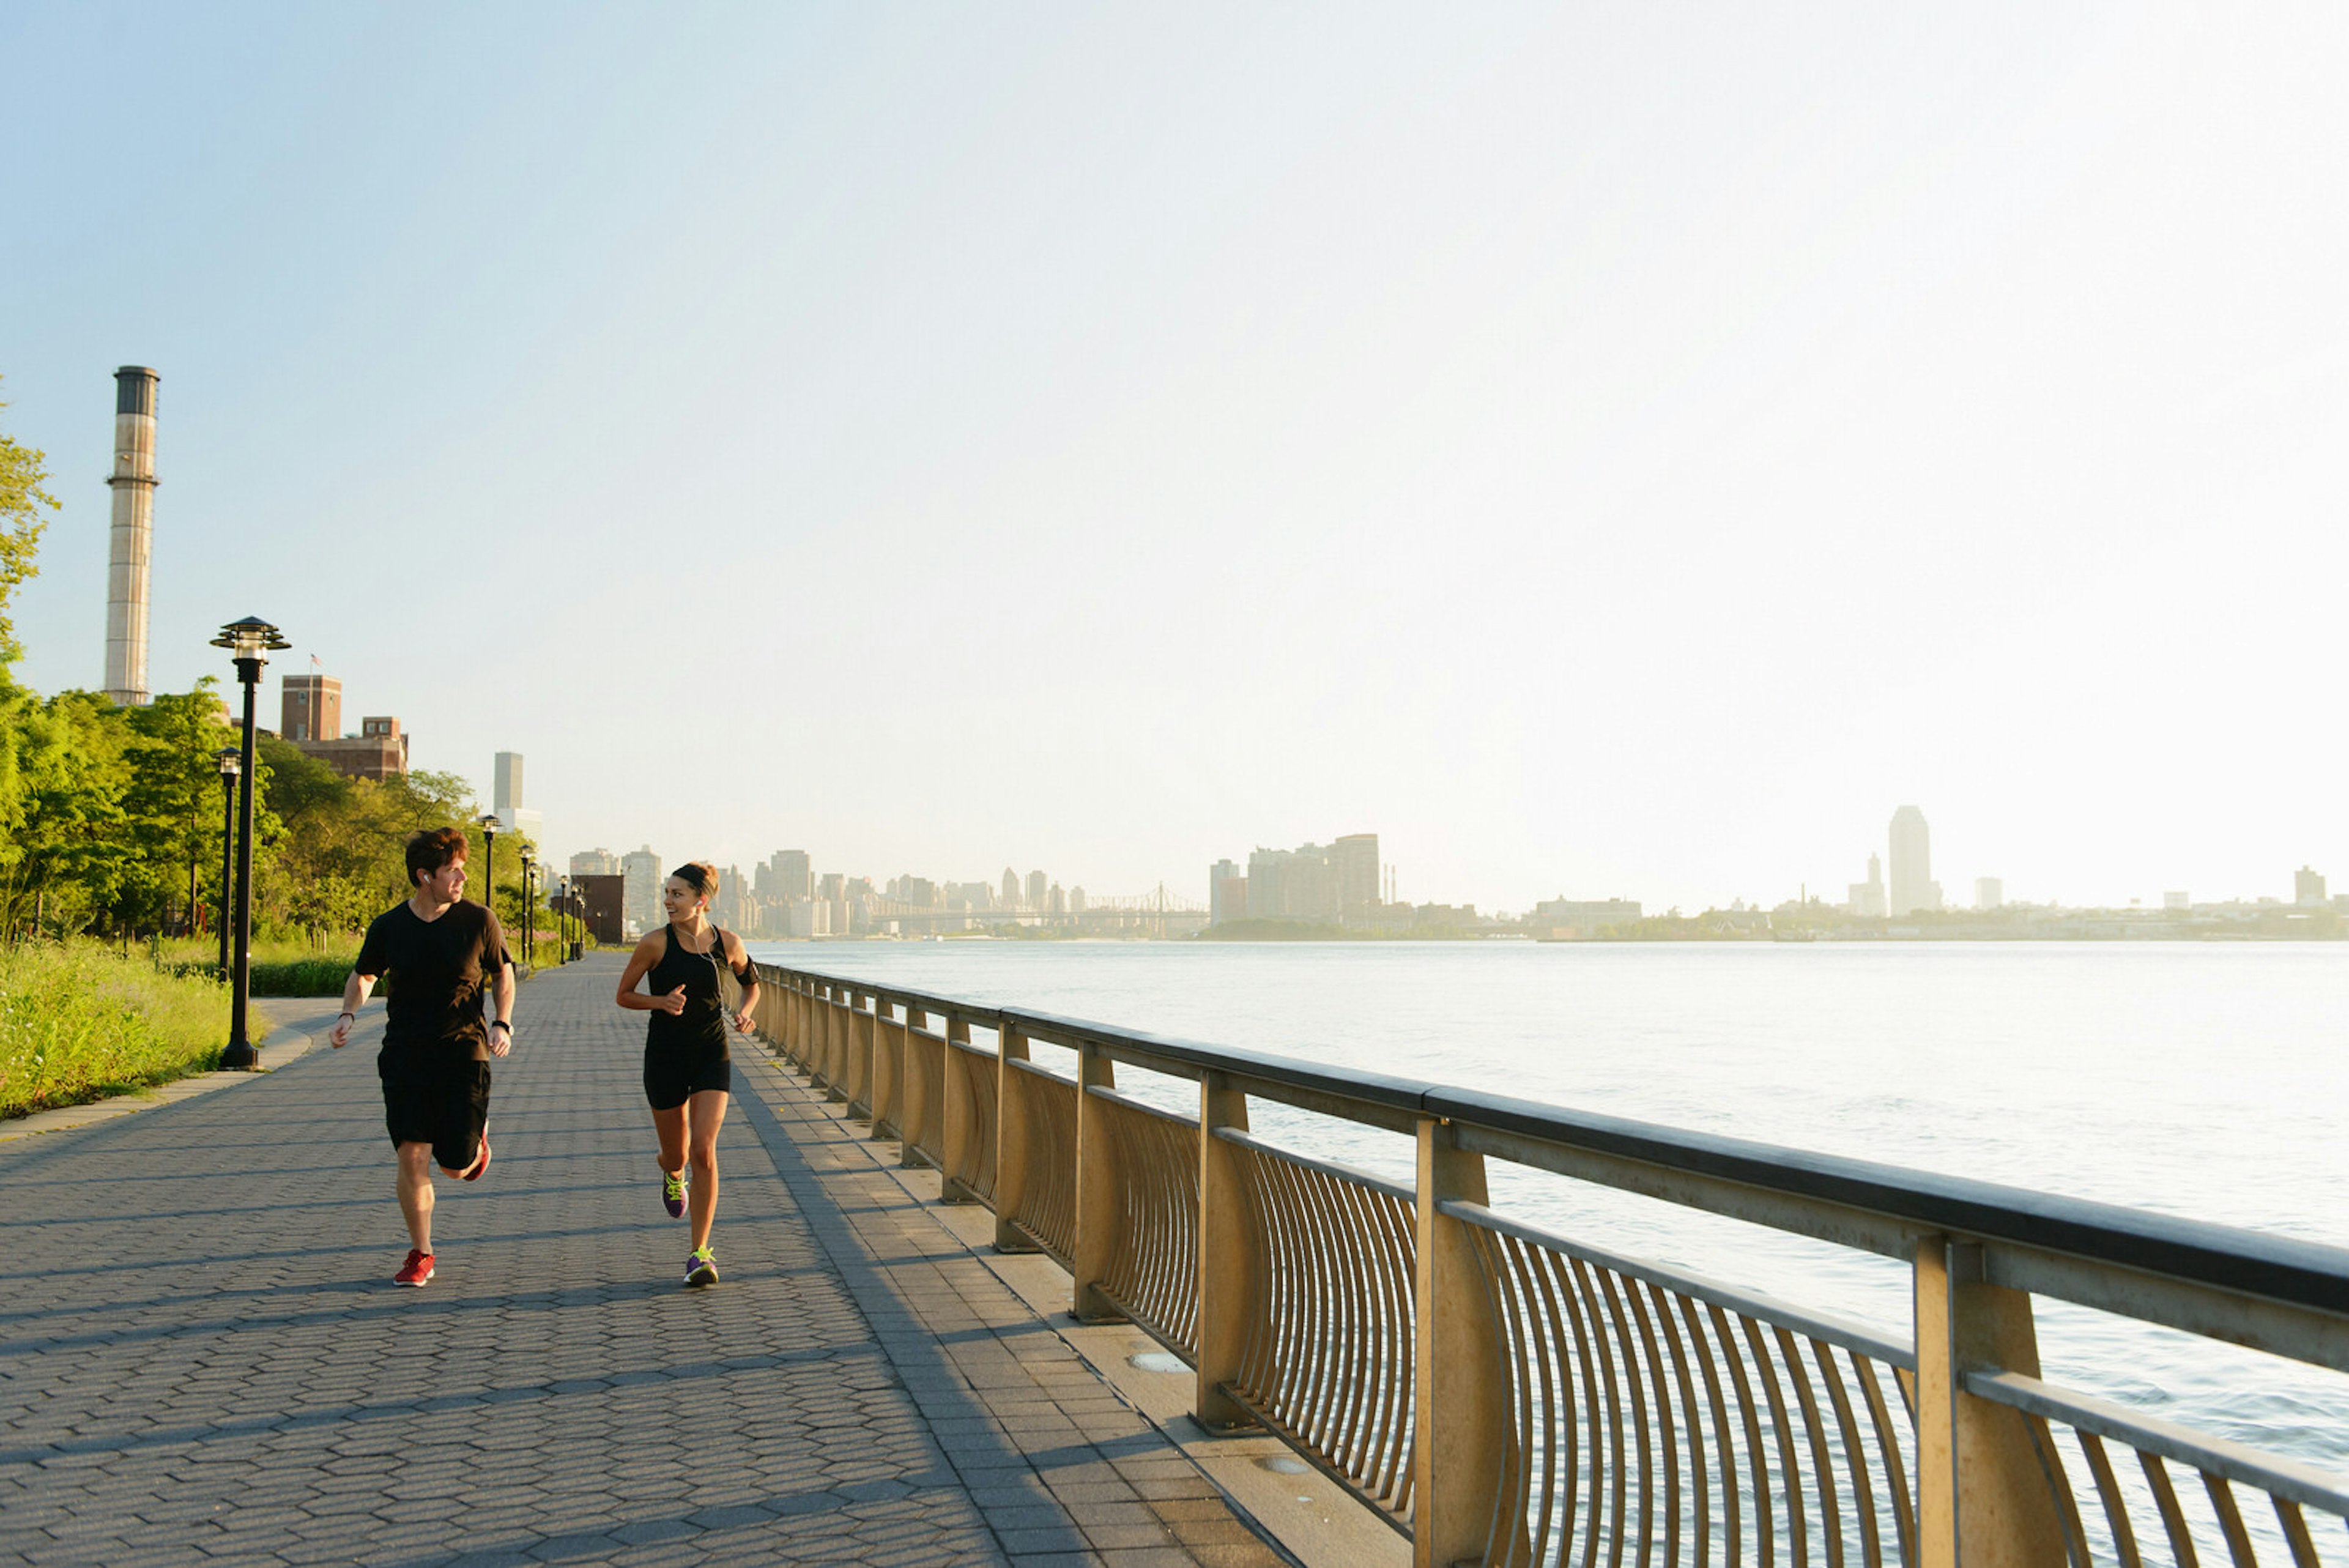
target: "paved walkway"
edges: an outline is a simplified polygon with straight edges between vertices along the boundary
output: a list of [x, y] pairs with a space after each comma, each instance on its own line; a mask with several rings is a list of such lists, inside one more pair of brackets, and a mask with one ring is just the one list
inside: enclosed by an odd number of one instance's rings
[[[887, 1183], [815, 1098], [764, 1060], [743, 1064], [721, 1142], [720, 1287], [681, 1290], [685, 1228], [663, 1211], [638, 1077], [642, 1021], [610, 1005], [616, 956], [542, 974], [522, 989], [515, 1053], [495, 1070], [492, 1169], [479, 1186], [440, 1182], [437, 1279], [420, 1292], [388, 1284], [405, 1249], [373, 1064], [380, 1008], [345, 1052], [315, 1049], [265, 1075], [113, 1119], [0, 1144], [6, 1246], [0, 1253], [0, 1563], [357, 1563], [406, 1565], [553, 1562], [1276, 1563], [1283, 1560], [1201, 1471], [935, 1218]], [[324, 1034], [329, 1002], [283, 1027], [264, 1057], [285, 1061], [291, 1033]]]

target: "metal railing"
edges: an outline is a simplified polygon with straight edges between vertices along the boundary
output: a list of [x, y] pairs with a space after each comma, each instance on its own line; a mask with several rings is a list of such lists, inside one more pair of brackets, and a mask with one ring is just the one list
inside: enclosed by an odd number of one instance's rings
[[[1419, 1563], [1607, 1564], [2072, 1564], [2271, 1560], [2313, 1568], [2349, 1522], [2349, 1480], [2042, 1381], [2032, 1300], [2044, 1295], [2349, 1372], [2349, 1251], [1951, 1178], [1610, 1118], [762, 964], [759, 1023], [786, 1058], [902, 1148], [903, 1163], [937, 1167], [946, 1199], [991, 1207], [999, 1248], [1044, 1251], [1070, 1270], [1077, 1316], [1134, 1323], [1195, 1369], [1194, 1414], [1210, 1428], [1261, 1424], [1408, 1536]], [[1914, 1339], [1903, 1344], [1835, 1316], [1541, 1231], [1491, 1208], [1485, 1170], [1497, 1159], [1895, 1259], [1911, 1271]], [[1417, 1179], [1400, 1183], [1252, 1135], [1251, 1100], [1291, 1106], [1412, 1137]], [[1174, 1113], [1118, 1092], [1118, 1065], [1197, 1084], [1197, 1115]], [[1074, 1052], [1074, 1075], [1050, 1073], [1030, 1058], [1036, 1042]]]

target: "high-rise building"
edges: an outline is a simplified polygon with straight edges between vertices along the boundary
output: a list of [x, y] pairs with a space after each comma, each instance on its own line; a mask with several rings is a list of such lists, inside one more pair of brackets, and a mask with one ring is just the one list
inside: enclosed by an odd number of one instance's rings
[[320, 674], [287, 675], [281, 677], [281, 738], [298, 745], [303, 742], [338, 740], [342, 735], [342, 692], [339, 680]]
[[1978, 877], [1975, 881], [1975, 907], [1977, 910], [1990, 911], [2001, 909], [2003, 903], [2002, 880], [1997, 877]]
[[667, 916], [660, 903], [660, 890], [664, 878], [658, 857], [647, 845], [622, 857], [624, 923], [638, 937], [664, 923]]
[[2189, 890], [2168, 890], [2163, 895], [2163, 906], [2166, 910], [2185, 911], [2191, 909], [2190, 898]]
[[1042, 870], [1034, 870], [1029, 874], [1026, 885], [1026, 901], [1028, 909], [1040, 912], [1045, 909], [1049, 887], [1049, 879]]
[[576, 852], [570, 857], [568, 865], [569, 874], [574, 877], [587, 876], [611, 876], [625, 875], [620, 858], [606, 848], [597, 847]]
[[1367, 924], [1379, 900], [1381, 862], [1376, 834], [1358, 834], [1340, 836], [1330, 847], [1330, 857], [1334, 886], [1336, 917], [1348, 925]]
[[503, 828], [526, 834], [535, 839], [539, 835], [542, 823], [541, 814], [524, 804], [524, 758], [520, 753], [498, 752], [493, 756], [493, 809]]
[[1896, 811], [1889, 825], [1889, 914], [1896, 918], [1921, 911], [1938, 911], [1941, 906], [1940, 888], [1931, 880], [1930, 862], [1930, 830], [1920, 808], [1906, 805]]
[[2327, 903], [2326, 878], [2304, 865], [2295, 875], [2295, 906], [2306, 908], [2322, 908]]
[[1002, 874], [1000, 894], [1002, 906], [1007, 909], [1018, 908], [1021, 902], [1020, 884], [1016, 873], [1011, 867], [1007, 867]]
[[1215, 863], [1209, 870], [1209, 907], [1211, 926], [1247, 918], [1247, 877], [1236, 863], [1226, 857]]
[[813, 894], [812, 863], [808, 853], [802, 850], [779, 850], [773, 856], [771, 862], [774, 868], [774, 883], [778, 895], [787, 900], [806, 900]]
[[1882, 878], [1880, 857], [1872, 854], [1868, 857], [1868, 879], [1865, 883], [1848, 885], [1848, 909], [1853, 917], [1864, 919], [1881, 919], [1886, 917], [1889, 908], [1886, 889]]
[[1068, 895], [1068, 912], [1072, 915], [1082, 915], [1087, 909], [1087, 898], [1085, 890], [1081, 886], [1071, 888]]

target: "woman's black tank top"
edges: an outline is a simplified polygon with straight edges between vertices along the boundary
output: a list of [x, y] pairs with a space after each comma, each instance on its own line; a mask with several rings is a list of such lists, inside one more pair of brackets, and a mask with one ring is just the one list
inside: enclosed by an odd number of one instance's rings
[[719, 971], [725, 961], [724, 933], [712, 926], [709, 952], [697, 955], [684, 948], [673, 925], [663, 927], [664, 951], [647, 975], [648, 992], [660, 997], [683, 985], [685, 1010], [675, 1016], [658, 1009], [649, 1013], [647, 1046], [689, 1044], [725, 1051], [728, 1031], [723, 1011]]

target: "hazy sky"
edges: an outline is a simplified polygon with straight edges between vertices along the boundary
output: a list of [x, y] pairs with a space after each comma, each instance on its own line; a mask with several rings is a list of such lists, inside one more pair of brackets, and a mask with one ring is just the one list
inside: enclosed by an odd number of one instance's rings
[[229, 667], [206, 639], [249, 612], [292, 637], [270, 679], [320, 659], [358, 715], [399, 715], [419, 764], [489, 784], [494, 751], [520, 751], [554, 853], [596, 845], [740, 861], [804, 846], [823, 870], [973, 879], [1038, 867], [1099, 897], [1168, 885], [1199, 898], [1213, 858], [1375, 830], [1405, 897], [1513, 909], [1560, 893], [1693, 907], [1857, 881], [1897, 805], [1920, 805], [1951, 897], [1995, 874], [2019, 899], [2289, 894], [2303, 860], [2349, 887], [2342, 601], [2349, 542], [2349, 7], [1535, 5], [0, 6], [0, 421], [47, 453], [64, 510], [18, 602], [24, 679], [43, 691], [101, 683], [113, 369], [160, 371], [151, 681], [171, 690]]

